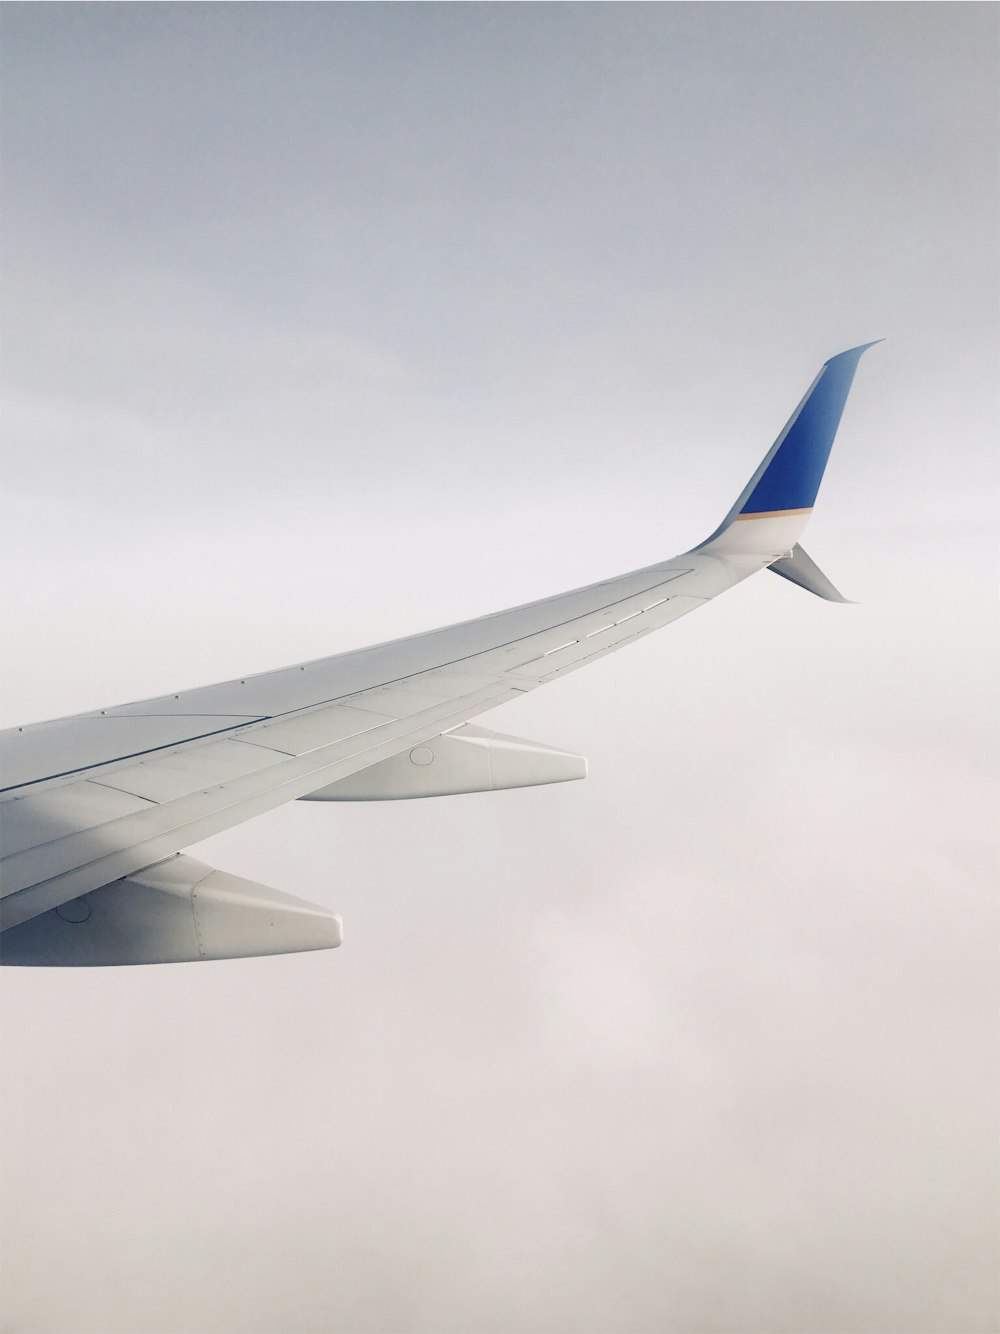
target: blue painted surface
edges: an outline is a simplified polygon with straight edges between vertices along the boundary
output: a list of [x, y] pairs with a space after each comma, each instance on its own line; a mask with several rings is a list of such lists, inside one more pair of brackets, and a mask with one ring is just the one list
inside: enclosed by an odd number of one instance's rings
[[822, 373], [789, 428], [774, 457], [739, 511], [744, 514], [811, 508], [814, 504], [860, 356], [873, 342], [842, 352], [825, 363]]

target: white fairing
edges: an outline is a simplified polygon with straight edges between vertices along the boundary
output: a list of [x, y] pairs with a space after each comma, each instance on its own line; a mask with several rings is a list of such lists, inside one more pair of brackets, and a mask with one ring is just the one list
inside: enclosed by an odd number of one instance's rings
[[342, 941], [341, 919], [323, 908], [243, 878], [220, 872], [189, 857], [177, 855], [143, 872], [105, 886], [28, 921], [4, 933], [3, 952], [6, 964], [71, 966], [179, 962], [267, 955], [337, 947]]
[[469, 724], [392, 757], [302, 798], [314, 801], [362, 801], [406, 799], [485, 792], [583, 779], [587, 773], [587, 760], [582, 756]]

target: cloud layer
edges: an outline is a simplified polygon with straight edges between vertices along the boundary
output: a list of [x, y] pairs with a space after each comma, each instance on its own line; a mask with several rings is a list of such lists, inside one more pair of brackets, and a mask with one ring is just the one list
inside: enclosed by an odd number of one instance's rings
[[4, 16], [6, 721], [57, 715], [346, 649], [541, 596], [671, 554], [711, 532], [826, 355], [886, 335], [862, 365], [806, 546], [858, 608], [831, 607], [763, 576], [653, 639], [491, 716], [498, 727], [588, 753], [588, 782], [544, 790], [366, 807], [284, 809], [199, 847], [202, 859], [338, 908], [347, 938], [335, 955], [137, 970], [4, 975], [5, 1327], [11, 1330], [170, 1334], [343, 1330], [598, 1334], [982, 1334], [996, 1327], [997, 1153], [996, 219], [996, 12], [985, 6], [8, 6]]

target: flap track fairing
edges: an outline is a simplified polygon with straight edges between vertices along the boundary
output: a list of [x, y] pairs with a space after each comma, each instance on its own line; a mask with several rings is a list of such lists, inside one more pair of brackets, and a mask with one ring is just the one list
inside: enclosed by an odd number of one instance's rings
[[279, 954], [336, 947], [343, 938], [340, 918], [323, 907], [228, 873], [219, 871], [179, 853], [139, 873], [111, 883], [7, 930], [2, 937], [2, 962], [8, 965], [88, 966], [182, 962]]
[[583, 756], [503, 734], [468, 723], [301, 798], [316, 801], [367, 801], [406, 799], [493, 791], [586, 778], [587, 762]]

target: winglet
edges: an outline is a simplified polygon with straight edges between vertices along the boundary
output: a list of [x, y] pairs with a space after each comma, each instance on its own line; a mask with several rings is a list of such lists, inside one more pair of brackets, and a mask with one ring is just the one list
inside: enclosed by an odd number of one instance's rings
[[811, 386], [718, 530], [695, 550], [756, 553], [774, 550], [777, 557], [791, 551], [804, 529], [815, 501], [860, 357], [874, 342], [847, 350], [826, 361]]
[[769, 568], [777, 574], [824, 599], [845, 604], [851, 601], [843, 596], [801, 547], [796, 544], [790, 555], [771, 564]]

